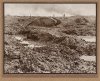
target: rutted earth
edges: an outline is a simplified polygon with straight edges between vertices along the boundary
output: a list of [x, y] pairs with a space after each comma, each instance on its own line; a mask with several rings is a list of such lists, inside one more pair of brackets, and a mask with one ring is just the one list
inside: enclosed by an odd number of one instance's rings
[[[40, 43], [34, 42], [33, 41], [23, 40], [26, 38], [22, 36], [14, 36], [16, 40], [19, 40], [21, 42], [19, 43], [25, 45], [25, 47], [35, 48], [36, 47], [40, 47], [47, 46]], [[86, 41], [87, 42], [96, 42], [96, 38], [93, 36], [80, 36], [78, 37]], [[83, 55], [79, 58], [84, 60], [87, 61], [96, 61], [96, 56], [91, 56]]]
[[[31, 18], [26, 17], [22, 17], [22, 20], [19, 16], [18, 18], [12, 17], [13, 18], [8, 18], [7, 17], [8, 21], [6, 21], [5, 30], [5, 49], [4, 62], [5, 60], [4, 69], [5, 73], [96, 73], [96, 48], [96, 42], [95, 33], [94, 28], [95, 30], [95, 25], [90, 23], [86, 19], [82, 18], [79, 17], [78, 20], [82, 23], [77, 23], [74, 20], [74, 17], [67, 19], [69, 18], [56, 18], [34, 17], [30, 19]], [[67, 22], [71, 21], [70, 22], [72, 23], [65, 23]], [[76, 20], [77, 18], [77, 17], [75, 18]]]

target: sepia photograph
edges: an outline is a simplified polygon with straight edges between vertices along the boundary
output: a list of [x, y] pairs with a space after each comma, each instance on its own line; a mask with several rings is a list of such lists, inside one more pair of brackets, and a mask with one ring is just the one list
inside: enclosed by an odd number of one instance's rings
[[3, 15], [4, 24], [3, 22], [4, 30], [4, 45], [3, 66], [3, 73], [6, 74], [96, 74], [97, 72], [97, 42], [96, 37], [97, 31], [97, 14], [96, 3], [73, 3], [75, 4], [67, 3], [59, 3], [61, 4], [55, 3], [4, 3], [3, 6], [4, 8], [3, 13], [4, 17]]

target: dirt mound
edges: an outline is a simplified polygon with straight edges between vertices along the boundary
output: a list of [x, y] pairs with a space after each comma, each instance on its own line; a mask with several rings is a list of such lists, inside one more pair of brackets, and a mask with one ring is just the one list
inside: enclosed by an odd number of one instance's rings
[[52, 41], [54, 38], [54, 36], [48, 33], [44, 32], [37, 31], [33, 31], [27, 34], [27, 36], [28, 39], [31, 39], [35, 41], [43, 41], [41, 42], [45, 41], [43, 42]]
[[87, 21], [89, 20], [84, 17], [82, 17], [78, 16], [80, 17], [69, 18], [67, 22], [64, 26], [66, 27], [67, 26], [71, 26], [84, 25], [88, 25], [86, 24], [91, 22]]
[[80, 25], [85, 25], [89, 22], [88, 21], [86, 18], [82, 17], [75, 19], [75, 22]]
[[43, 26], [48, 27], [55, 26], [61, 23], [61, 21], [55, 18], [49, 17], [37, 17], [39, 18], [35, 18], [30, 24], [31, 25], [39, 26]]

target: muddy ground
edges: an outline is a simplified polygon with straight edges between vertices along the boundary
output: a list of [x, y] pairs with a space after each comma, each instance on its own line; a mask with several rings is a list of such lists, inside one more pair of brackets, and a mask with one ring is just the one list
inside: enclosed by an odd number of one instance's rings
[[[6, 16], [5, 19], [4, 38], [4, 52], [5, 50], [4, 57], [4, 73], [96, 73], [96, 42], [95, 38], [96, 36], [96, 32], [95, 17], [85, 17], [81, 16], [77, 17], [64, 17], [66, 18], [60, 17], [31, 17], [31, 18], [27, 16], [25, 17], [21, 16]], [[91, 57], [93, 59], [88, 59]]]

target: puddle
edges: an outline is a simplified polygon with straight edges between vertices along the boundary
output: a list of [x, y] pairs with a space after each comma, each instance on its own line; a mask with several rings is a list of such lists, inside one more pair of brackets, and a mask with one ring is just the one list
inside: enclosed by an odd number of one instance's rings
[[83, 55], [79, 58], [84, 60], [87, 61], [96, 61], [96, 56], [87, 56]]
[[[21, 36], [15, 36], [15, 39], [19, 40], [21, 44], [25, 45], [25, 47], [28, 47], [32, 48], [37, 47], [41, 47], [46, 46], [39, 43], [32, 41], [24, 40], [25, 37]], [[27, 45], [28, 46], [26, 46], [26, 45]]]
[[29, 45], [27, 46], [33, 48], [36, 47], [42, 47], [44, 46], [35, 45], [31, 44], [33, 45]]
[[94, 36], [77, 36], [80, 38], [88, 42], [96, 42], [96, 37]]
[[27, 41], [22, 41], [19, 43], [24, 44], [31, 44]]
[[19, 36], [15, 36], [15, 39], [22, 41], [23, 39], [23, 37]]

